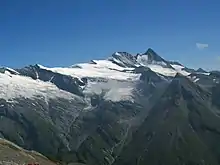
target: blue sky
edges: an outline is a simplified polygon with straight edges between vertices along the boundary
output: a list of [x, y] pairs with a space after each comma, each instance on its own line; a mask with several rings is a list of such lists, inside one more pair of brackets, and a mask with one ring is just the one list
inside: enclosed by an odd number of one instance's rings
[[220, 69], [220, 48], [218, 47], [220, 42], [220, 4], [219, 0], [184, 0], [186, 1], [175, 0], [73, 0], [0, 0], [0, 65], [12, 67], [20, 67], [31, 64], [39, 63], [48, 66], [68, 66], [80, 62], [85, 62], [91, 59], [97, 59], [106, 58], [116, 51], [126, 51], [131, 53], [135, 53], [143, 52], [150, 47], [154, 49], [160, 55], [166, 59], [171, 60], [177, 60], [189, 67], [202, 67], [210, 69]]

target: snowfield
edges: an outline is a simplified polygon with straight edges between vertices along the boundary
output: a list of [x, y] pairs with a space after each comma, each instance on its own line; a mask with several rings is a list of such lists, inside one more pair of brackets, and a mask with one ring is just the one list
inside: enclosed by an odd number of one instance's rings
[[92, 96], [90, 95], [96, 94], [100, 95], [103, 91], [105, 93], [104, 98], [104, 99], [114, 101], [116, 102], [122, 100], [133, 100], [133, 91], [135, 87], [135, 83], [129, 81], [127, 82], [120, 82], [116, 80], [109, 80], [106, 82], [89, 82], [86, 86], [84, 92], [87, 96]]
[[[183, 75], [189, 77], [191, 73], [186, 71], [184, 66], [176, 64], [171, 64], [157, 55], [153, 56], [151, 52], [151, 56], [144, 54], [140, 54], [136, 56], [133, 56], [125, 52], [115, 52], [112, 57], [105, 60], [93, 60], [89, 63], [82, 63], [70, 66], [71, 67], [55, 67], [51, 68], [43, 66], [38, 64], [38, 67], [43, 70], [52, 71], [52, 72], [70, 76], [73, 78], [78, 78], [82, 82], [82, 78], [88, 78], [87, 84], [80, 86], [86, 96], [91, 96], [95, 94], [103, 94], [104, 91], [104, 98], [107, 100], [117, 101], [124, 100], [133, 100], [133, 91], [135, 88], [136, 84], [140, 79], [141, 74], [134, 73], [135, 68], [141, 66], [149, 68], [154, 72], [161, 76], [174, 77], [178, 73]], [[15, 70], [7, 67], [5, 73], [0, 73], [0, 97], [8, 100], [19, 97], [30, 98], [41, 96], [46, 99], [53, 98], [58, 98], [75, 99], [77, 98], [84, 99], [65, 91], [59, 89], [57, 86], [50, 82], [45, 82], [38, 79], [34, 80], [28, 77], [22, 76]], [[204, 74], [208, 76], [211, 73], [197, 73], [200, 74]], [[192, 78], [195, 83], [199, 79]], [[38, 75], [37, 71], [35, 75]]]
[[105, 60], [93, 60], [96, 64], [85, 63], [74, 65], [73, 67], [65, 68], [60, 67], [50, 68], [45, 67], [41, 65], [38, 65], [39, 67], [43, 69], [48, 70], [62, 74], [67, 75], [74, 77], [76, 77], [80, 79], [84, 77], [97, 78], [101, 78], [119, 80], [131, 80], [136, 81], [134, 80], [139, 80], [140, 76], [140, 74], [137, 74], [129, 72], [125, 72], [124, 70], [131, 70], [131, 71], [135, 68], [124, 68], [117, 65], [109, 61]]
[[26, 98], [34, 98], [39, 96], [43, 96], [45, 98], [56, 98], [75, 99], [79, 97], [65, 91], [61, 90], [58, 88], [53, 84], [49, 82], [44, 82], [40, 80], [34, 80], [31, 78], [23, 76], [17, 75], [13, 75], [6, 71], [5, 74], [1, 73], [0, 74], [0, 98], [5, 98], [3, 99], [9, 100], [15, 98], [23, 97]]
[[[16, 98], [28, 98], [33, 99], [41, 97], [43, 99], [47, 102], [49, 98], [50, 99], [62, 98], [72, 100], [79, 99], [84, 100], [78, 96], [68, 92], [61, 90], [52, 83], [50, 82], [46, 82], [39, 80], [33, 80], [32, 78], [19, 75], [14, 75], [7, 71], [4, 73], [0, 73], [0, 98], [4, 98], [6, 100], [12, 100]], [[113, 80], [109, 79], [104, 82], [100, 82], [97, 78], [97, 81], [88, 81], [88, 84], [84, 88], [84, 92], [87, 96], [91, 96], [94, 94], [101, 94], [104, 90], [104, 99], [114, 101], [116, 102], [122, 100], [132, 100], [132, 92], [134, 88], [134, 83], [130, 81], [123, 81]], [[119, 80], [122, 80], [119, 76]], [[140, 75], [136, 75], [137, 77]], [[123, 76], [123, 71], [122, 74]]]
[[185, 76], [189, 76], [191, 73], [187, 72], [188, 71], [182, 70], [186, 67], [179, 65], [171, 65], [177, 72]]

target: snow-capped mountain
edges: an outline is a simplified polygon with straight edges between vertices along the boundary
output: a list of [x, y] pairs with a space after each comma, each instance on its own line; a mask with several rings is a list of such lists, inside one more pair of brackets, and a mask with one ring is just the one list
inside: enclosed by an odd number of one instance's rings
[[[21, 96], [26, 97], [38, 96], [39, 95], [46, 97], [59, 97], [74, 98], [77, 97], [70, 94], [70, 93], [78, 95], [89, 94], [100, 94], [103, 90], [106, 91], [106, 99], [114, 100], [116, 101], [122, 99], [131, 99], [132, 93], [135, 85], [140, 79], [141, 74], [136, 72], [136, 68], [142, 67], [147, 68], [166, 79], [173, 77], [178, 73], [190, 77], [191, 72], [186, 71], [183, 65], [176, 63], [167, 61], [162, 58], [151, 49], [148, 49], [145, 53], [134, 55], [124, 52], [116, 52], [110, 57], [105, 60], [93, 60], [89, 63], [76, 64], [69, 67], [57, 67], [51, 68], [40, 65], [31, 66], [20, 69], [16, 69], [4, 68], [0, 74], [0, 78], [2, 93], [1, 92], [2, 97], [8, 98], [8, 99]], [[71, 88], [75, 88], [72, 92], [71, 89], [65, 89], [65, 85], [60, 86], [60, 82], [56, 81], [63, 81], [62, 83], [72, 84]], [[198, 70], [197, 74], [210, 74], [207, 72]], [[199, 80], [195, 76], [191, 78], [197, 82]], [[63, 80], [56, 80], [58, 77], [63, 77]], [[118, 98], [114, 97], [117, 92]]]
[[[0, 76], [1, 96], [5, 98], [12, 99], [18, 97], [25, 97], [42, 96], [46, 99], [51, 97], [74, 98], [79, 97], [77, 96], [100, 94], [105, 90], [105, 98], [111, 100], [117, 101], [122, 100], [132, 100], [134, 89], [137, 84], [140, 80], [141, 74], [135, 71], [139, 68], [147, 68], [156, 73], [156, 75], [168, 80], [176, 76], [177, 73], [187, 77], [196, 82], [200, 80], [200, 75], [204, 75], [208, 76], [210, 73], [201, 69], [195, 70], [186, 68], [181, 64], [177, 62], [171, 62], [166, 60], [161, 57], [151, 49], [148, 49], [145, 53], [134, 55], [124, 52], [116, 52], [110, 57], [104, 60], [92, 60], [88, 63], [82, 63], [73, 65], [69, 67], [57, 67], [51, 68], [43, 66], [39, 64], [19, 69], [3, 68], [1, 69]], [[213, 81], [217, 81], [214, 78]]]
[[[119, 80], [130, 80], [134, 81], [139, 79], [140, 75], [134, 73], [135, 69], [141, 66], [148, 68], [157, 73], [164, 76], [173, 77], [178, 73], [188, 77], [192, 72], [187, 71], [186, 67], [178, 63], [166, 61], [158, 55], [151, 49], [148, 49], [145, 53], [141, 54], [134, 55], [124, 52], [116, 52], [110, 57], [106, 60], [93, 60], [89, 63], [77, 64], [67, 68], [48, 68], [41, 65], [37, 65], [42, 69], [43, 69], [62, 74], [67, 75], [81, 79], [86, 77], [89, 78], [99, 78]], [[202, 74], [209, 74], [204, 70], [200, 69], [194, 72]]]
[[[76, 64], [68, 67], [47, 67], [39, 64], [27, 66], [23, 68], [13, 69], [5, 67], [0, 69], [0, 137], [9, 140], [26, 149], [35, 150], [54, 160], [58, 160], [67, 163], [77, 162], [94, 165], [117, 165], [126, 164], [133, 165], [140, 156], [149, 157], [156, 155], [151, 163], [160, 159], [170, 163], [168, 158], [173, 157], [172, 161], [178, 165], [179, 157], [175, 149], [180, 148], [184, 156], [181, 161], [187, 165], [189, 150], [198, 156], [192, 159], [197, 163], [202, 159], [212, 164], [217, 165], [215, 159], [204, 158], [206, 147], [200, 144], [201, 140], [211, 148], [218, 146], [208, 142], [213, 141], [218, 144], [218, 129], [220, 125], [218, 117], [220, 111], [219, 98], [220, 94], [219, 90], [220, 72], [216, 71], [208, 72], [202, 69], [197, 70], [189, 68], [178, 62], [165, 60], [150, 48], [145, 53], [133, 55], [126, 52], [116, 52], [104, 60], [92, 60], [87, 63]], [[220, 153], [213, 149], [214, 157], [220, 157]], [[159, 149], [162, 153], [157, 155], [155, 148]], [[143, 160], [143, 164], [147, 164], [150, 160]], [[196, 145], [191, 151], [192, 143]], [[167, 157], [160, 156], [168, 153]], [[182, 141], [186, 147], [182, 148]], [[167, 152], [164, 148], [169, 148], [169, 152]], [[136, 154], [130, 155], [134, 150]]]

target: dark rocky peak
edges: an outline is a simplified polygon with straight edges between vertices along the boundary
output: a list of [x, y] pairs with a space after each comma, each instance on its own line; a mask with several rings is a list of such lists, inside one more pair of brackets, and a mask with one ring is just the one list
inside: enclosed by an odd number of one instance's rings
[[121, 56], [125, 57], [129, 59], [133, 59], [135, 57], [129, 53], [125, 52], [115, 52], [112, 56], [117, 58], [117, 57]]
[[148, 83], [151, 82], [155, 82], [153, 83], [157, 82], [160, 82], [164, 80], [163, 78], [156, 73], [154, 72], [149, 68], [141, 66], [140, 66], [136, 68], [135, 68], [134, 72], [137, 73], [141, 73], [140, 80], [141, 80]]
[[212, 71], [211, 70], [210, 75], [215, 77], [216, 78], [220, 78], [220, 71]]
[[219, 102], [220, 94], [220, 84], [216, 84], [213, 88], [212, 86], [212, 104], [218, 107], [219, 109], [220, 107], [220, 100]]
[[205, 69], [200, 68], [197, 70], [197, 72], [206, 73], [208, 72], [204, 70]]
[[16, 71], [20, 73], [21, 75], [25, 76], [30, 77], [35, 80], [39, 78], [38, 72], [40, 69], [40, 68], [37, 64], [35, 65], [30, 65], [23, 68], [16, 69]]
[[173, 79], [167, 88], [162, 97], [169, 99], [175, 99], [173, 98], [178, 99], [181, 97], [181, 75], [179, 74], [177, 74]]
[[137, 54], [135, 57], [137, 62], [142, 65], [146, 65], [147, 66], [149, 64], [155, 64], [160, 65], [164, 67], [172, 68], [172, 67], [169, 62], [164, 59], [157, 54], [153, 49], [149, 48], [145, 53], [141, 54]]
[[210, 98], [209, 97], [209, 93], [206, 91], [201, 87], [197, 84], [192, 81], [188, 78], [182, 75], [177, 73], [170, 85], [170, 90], [175, 90], [173, 89], [178, 88], [179, 92], [184, 99], [190, 99], [192, 97], [196, 98], [201, 100], [199, 101]]
[[153, 49], [149, 48], [144, 54], [141, 55], [147, 55], [148, 56], [148, 60], [151, 61], [164, 62], [168, 62], [165, 60], [156, 53]]
[[175, 77], [174, 76], [173, 81], [179, 81], [180, 83], [180, 85], [185, 86], [195, 86], [193, 87], [198, 86], [194, 83], [188, 78], [179, 73], [177, 73]]
[[109, 60], [118, 65], [124, 67], [135, 67], [136, 61], [136, 60], [135, 56], [132, 55], [126, 52], [115, 52]]
[[5, 73], [5, 69], [4, 68], [0, 68], [0, 73]]
[[[92, 60], [88, 63], [91, 64], [98, 64], [93, 60]], [[77, 66], [76, 64], [75, 66]]]
[[129, 60], [134, 62], [135, 60], [135, 56], [132, 55], [132, 54], [125, 52], [116, 52], [111, 56], [113, 57], [120, 60], [125, 59]]

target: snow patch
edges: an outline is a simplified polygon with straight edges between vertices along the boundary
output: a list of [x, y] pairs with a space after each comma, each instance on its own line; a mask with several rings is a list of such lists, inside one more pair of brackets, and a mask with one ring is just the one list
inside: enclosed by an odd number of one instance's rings
[[207, 72], [195, 72], [198, 74], [202, 74], [208, 76], [211, 74]]
[[114, 53], [116, 54], [114, 55], [121, 56], [121, 54], [117, 52]]
[[162, 75], [167, 76], [174, 77], [176, 74], [178, 72], [173, 69], [166, 66], [168, 65], [163, 61], [149, 61], [148, 55], [139, 55], [137, 58], [137, 62], [142, 66], [150, 68], [151, 70]]
[[192, 73], [186, 72], [188, 71], [182, 70], [186, 67], [180, 65], [172, 64], [170, 65], [179, 73], [185, 76], [188, 76]]
[[146, 67], [148, 67], [153, 71], [162, 75], [166, 76], [175, 77], [175, 76], [177, 73], [178, 72], [170, 68], [166, 68], [159, 65], [150, 64]]
[[37, 71], [35, 71], [35, 72], [37, 79], [39, 79], [39, 75]]
[[160, 65], [165, 67], [168, 65], [163, 61], [156, 61], [152, 60], [154, 61], [149, 61], [148, 55], [138, 55], [137, 58], [137, 62], [144, 66], [148, 66], [149, 64]]
[[138, 55], [137, 58], [137, 62], [143, 65], [147, 65], [148, 63], [148, 56], [146, 55]]
[[174, 64], [171, 64], [172, 67], [177, 70], [181, 70], [186, 67], [183, 66]]
[[200, 79], [195, 76], [190, 77], [189, 75], [188, 78], [189, 78], [194, 82], [196, 82], [200, 80]]
[[13, 69], [8, 67], [6, 67], [6, 69], [16, 74], [20, 74], [20, 73]]
[[105, 60], [93, 60], [98, 64], [94, 64], [84, 63], [76, 65], [80, 67], [76, 68], [77, 67], [65, 68], [59, 67], [53, 68], [49, 68], [39, 65], [41, 69], [49, 70], [54, 72], [66, 75], [69, 75], [76, 78], [80, 79], [84, 77], [97, 78], [102, 78], [120, 80], [137, 80], [140, 78], [140, 74], [131, 73], [127, 72], [124, 72], [125, 69], [132, 70], [135, 68], [127, 68], [121, 67], [109, 61]]
[[123, 65], [125, 64], [121, 61], [115, 58], [112, 58], [113, 61], [119, 64]]
[[197, 78], [193, 81], [196, 82], [200, 80], [201, 79]]
[[106, 82], [93, 82], [89, 81], [85, 88], [84, 92], [87, 96], [91, 96], [95, 94], [99, 94], [97, 95], [103, 94], [104, 99], [113, 101], [118, 102], [116, 101], [127, 100], [132, 100], [134, 85], [135, 87], [135, 83], [129, 82], [120, 82], [116, 80], [109, 80]]
[[[8, 72], [5, 74], [0, 73], [0, 98], [4, 98], [7, 102], [14, 103], [16, 98], [35, 99], [36, 97], [44, 99], [47, 104], [49, 99], [64, 98], [69, 100], [73, 100], [78, 99], [82, 100], [83, 98], [62, 90], [56, 87], [53, 83], [49, 82], [45, 82], [38, 79], [34, 80], [28, 77], [17, 75], [13, 75]], [[102, 94], [104, 91], [104, 99], [113, 101], [128, 100], [132, 100], [132, 92], [134, 88], [134, 82], [130, 81], [123, 81], [113, 80], [109, 79], [105, 81], [101, 81], [100, 82], [98, 78], [87, 83], [84, 87], [84, 92], [87, 96], [91, 96], [94, 94]], [[35, 106], [34, 104], [31, 105]]]
[[46, 98], [60, 98], [73, 99], [77, 98], [77, 96], [62, 90], [58, 88], [53, 84], [49, 82], [45, 82], [38, 80], [34, 80], [28, 77], [18, 75], [14, 75], [9, 73], [4, 74], [0, 73], [0, 97], [13, 102], [11, 99], [22, 97], [25, 98], [31, 98], [39, 96], [42, 96]]
[[115, 69], [119, 71], [123, 71], [124, 69], [125, 68], [120, 66], [116, 64], [115, 64], [110, 61], [104, 60], [94, 60], [97, 65], [94, 67], [102, 69], [106, 68], [111, 69]]

